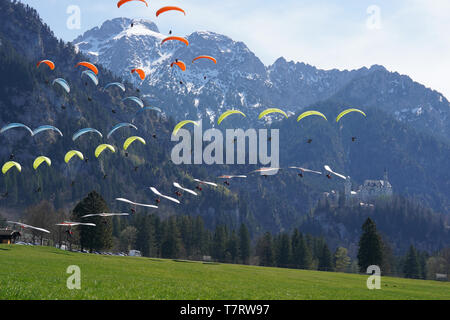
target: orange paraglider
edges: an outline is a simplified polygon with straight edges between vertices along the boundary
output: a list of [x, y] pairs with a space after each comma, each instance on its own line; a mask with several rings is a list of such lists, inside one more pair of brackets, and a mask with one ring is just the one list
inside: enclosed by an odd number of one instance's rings
[[189, 44], [189, 43], [187, 39], [180, 37], [174, 36], [170, 36], [172, 37], [168, 37], [163, 40], [162, 39], [161, 45], [165, 43], [167, 41], [175, 40], [183, 42], [187, 47]]
[[76, 67], [81, 66], [87, 67], [88, 68], [92, 71], [97, 75], [98, 75], [98, 70], [96, 66], [91, 63], [87, 62], [82, 61], [84, 62], [79, 62], [76, 66]]
[[186, 15], [186, 12], [182, 9], [178, 7], [172, 6], [167, 6], [165, 7], [164, 7], [160, 9], [156, 12], [156, 15], [157, 17], [161, 14], [168, 11], [172, 11], [174, 10], [179, 11], [185, 14], [183, 15]]
[[144, 80], [146, 76], [145, 72], [141, 69], [137, 68], [133, 69], [132, 68], [131, 73], [132, 73], [136, 72], [139, 76], [141, 80]]
[[144, 0], [121, 0], [117, 3], [117, 7], [119, 8], [124, 4], [128, 2], [135, 1], [139, 1], [145, 3], [145, 4], [148, 8], [148, 3]]
[[214, 58], [210, 56], [202, 55], [203, 56], [199, 56], [193, 59], [192, 62], [193, 64], [196, 60], [203, 59], [208, 59], [212, 61], [216, 64], [217, 62], [218, 61]]
[[176, 61], [171, 63], [171, 67], [174, 67], [172, 66], [176, 65], [183, 71], [187, 70], [186, 69], [186, 66], [184, 62], [180, 61]]
[[55, 69], [55, 65], [52, 61], [48, 60], [41, 60], [43, 61], [39, 61], [37, 64], [37, 67], [41, 66], [39, 65], [43, 63], [48, 65], [51, 70], [54, 70]]

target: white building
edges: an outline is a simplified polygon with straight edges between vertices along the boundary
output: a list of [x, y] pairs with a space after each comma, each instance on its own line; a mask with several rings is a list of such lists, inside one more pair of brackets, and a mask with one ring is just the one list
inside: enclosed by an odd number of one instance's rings
[[387, 171], [385, 171], [384, 176], [382, 180], [365, 180], [363, 185], [359, 186], [358, 191], [352, 191], [351, 188], [352, 185], [350, 177], [347, 177], [344, 188], [345, 195], [346, 201], [355, 202], [353, 201], [364, 202], [369, 202], [381, 197], [391, 197], [393, 194], [393, 190], [392, 186], [389, 181]]

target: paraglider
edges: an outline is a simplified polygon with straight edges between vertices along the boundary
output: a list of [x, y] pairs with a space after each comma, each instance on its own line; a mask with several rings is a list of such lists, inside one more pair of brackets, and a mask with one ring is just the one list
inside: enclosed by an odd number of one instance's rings
[[128, 100], [130, 100], [134, 102], [139, 105], [140, 108], [143, 108], [144, 106], [144, 104], [142, 100], [137, 97], [133, 96], [129, 97], [127, 97], [123, 99], [122, 98], [122, 102], [124, 102]]
[[288, 168], [293, 169], [300, 170], [300, 173], [298, 173], [299, 176], [303, 178], [303, 175], [305, 172], [312, 173], [320, 175], [323, 173], [321, 172], [312, 170], [300, 167], [296, 167], [292, 166]]
[[108, 144], [102, 144], [98, 146], [95, 151], [95, 157], [98, 158], [103, 151], [107, 149], [114, 153], [116, 152], [115, 149], [112, 145]]
[[162, 40], [161, 45], [168, 41], [179, 41], [183, 43], [187, 46], [189, 46], [189, 43], [187, 39], [180, 37], [175, 36], [171, 36], [169, 37], [168, 37]]
[[182, 71], [185, 71], [186, 70], [186, 66], [184, 62], [180, 61], [175, 61], [177, 62], [173, 62], [171, 63], [171, 67], [172, 69], [174, 65], [178, 66]]
[[114, 132], [121, 128], [126, 127], [132, 128], [136, 130], [138, 130], [138, 128], [134, 125], [130, 123], [120, 123], [118, 124], [112, 128], [110, 132], [108, 133], [107, 138], [109, 139]]
[[199, 56], [193, 59], [192, 62], [193, 63], [198, 60], [201, 59], [206, 59], [210, 60], [216, 64], [217, 64], [217, 60], [213, 57], [205, 55], [200, 55], [202, 56]]
[[97, 225], [93, 223], [92, 223], [70, 222], [66, 221], [63, 222], [55, 225], [60, 226], [68, 227], [68, 230], [65, 232], [69, 235], [67, 236], [72, 236], [73, 234], [73, 232], [71, 230], [72, 227], [77, 226], [91, 226], [95, 227]]
[[55, 65], [52, 61], [48, 60], [42, 60], [37, 63], [37, 67], [38, 67], [43, 63], [47, 65], [51, 70], [54, 70], [55, 69]]
[[97, 216], [104, 217], [121, 216], [127, 216], [130, 214], [126, 213], [100, 213], [98, 214], [88, 214], [81, 217], [82, 218], [92, 217]]
[[123, 198], [116, 198], [115, 200], [127, 203], [132, 205], [144, 207], [155, 208], [157, 209], [158, 207], [154, 205], [138, 203], [130, 201], [130, 200]]
[[227, 179], [224, 182], [225, 185], [230, 186], [230, 183], [228, 181], [229, 179], [238, 178], [247, 178], [247, 176], [243, 175], [223, 175], [218, 177], [220, 179]]
[[93, 72], [94, 72], [95, 75], [98, 75], [98, 71], [97, 67], [93, 64], [85, 61], [81, 62], [80, 62], [75, 66], [77, 67], [81, 66], [85, 67], [89, 69]]
[[82, 72], [82, 76], [88, 76], [96, 86], [98, 85], [99, 81], [96, 75], [93, 71], [89, 70], [86, 70]]
[[192, 179], [200, 184], [204, 184], [212, 186], [217, 187], [217, 184], [212, 182], [205, 181], [193, 178], [195, 179]]
[[307, 138], [307, 143], [310, 144], [311, 144], [313, 140], [309, 138], [308, 140]]
[[179, 184], [176, 181], [175, 183], [174, 181], [173, 186], [179, 189], [189, 193], [197, 196], [197, 193], [194, 191], [183, 187]]
[[73, 142], [74, 141], [84, 134], [92, 132], [98, 134], [101, 138], [103, 137], [102, 133], [95, 129], [91, 128], [83, 128], [85, 129], [81, 129], [74, 134], [72, 138]]
[[314, 115], [319, 116], [327, 120], [326, 116], [320, 112], [316, 111], [306, 111], [299, 115], [298, 119], [297, 117], [297, 122], [298, 122], [302, 119], [306, 117], [308, 117]]
[[48, 233], [50, 233], [51, 232], [45, 229], [36, 227], [19, 222], [9, 221], [7, 221], [7, 223], [14, 224], [19, 226], [24, 229], [32, 229], [43, 232]]
[[37, 128], [32, 131], [33, 134], [32, 135], [34, 136], [38, 134], [39, 133], [46, 131], [53, 131], [57, 132], [61, 136], [63, 136], [62, 132], [57, 128], [53, 126], [49, 125], [44, 125]]
[[119, 88], [124, 92], [126, 91], [125, 86], [121, 83], [117, 82], [113, 82], [108, 84], [102, 89], [105, 90], [109, 88], [114, 86]]
[[31, 136], [33, 136], [33, 130], [31, 129], [27, 126], [23, 124], [19, 123], [12, 123], [5, 126], [0, 130], [0, 134], [5, 132], [11, 129], [16, 128], [23, 128], [30, 132]]
[[245, 117], [247, 116], [242, 112], [238, 110], [229, 110], [225, 112], [219, 117], [219, 118], [217, 122], [219, 126], [221, 122], [229, 116], [233, 114], [240, 114]]
[[346, 177], [343, 175], [335, 172], [327, 165], [324, 166], [324, 167], [327, 172], [328, 172], [327, 176], [330, 180], [331, 178], [330, 174], [332, 174], [345, 180], [346, 180]]
[[138, 141], [145, 145], [146, 145], [146, 141], [141, 137], [137, 136], [133, 136], [126, 139], [126, 140], [123, 145], [123, 149], [126, 151], [131, 144], [135, 141]]
[[146, 78], [146, 75], [143, 69], [137, 68], [133, 69], [131, 71], [132, 75], [133, 73], [137, 73], [142, 81]]
[[366, 114], [362, 111], [358, 109], [352, 108], [350, 109], [345, 110], [338, 115], [336, 119], [336, 122], [340, 122], [338, 121], [344, 116], [352, 112], [357, 112], [363, 114], [366, 118]]
[[251, 172], [250, 173], [250, 174], [255, 173], [259, 173], [265, 177], [272, 174], [269, 174], [269, 173], [273, 172], [273, 174], [276, 174], [279, 170], [283, 170], [280, 168], [276, 168], [270, 167], [268, 168], [262, 168], [255, 170]]
[[186, 12], [182, 9], [178, 7], [172, 6], [165, 6], [167, 7], [160, 8], [156, 13], [156, 17], [157, 17], [161, 14], [168, 11], [179, 11], [186, 15]]
[[187, 124], [190, 123], [194, 124], [195, 126], [199, 126], [198, 122], [190, 120], [186, 120], [179, 122], [174, 128], [172, 135], [175, 136], [182, 127]]
[[150, 187], [150, 189], [153, 193], [159, 197], [161, 197], [176, 203], [180, 204], [180, 201], [174, 198], [161, 194], [156, 188], [152, 187]]
[[[33, 163], [33, 168], [36, 172], [37, 171], [40, 165], [45, 162], [50, 168], [51, 164], [51, 159], [47, 157], [43, 156], [40, 156], [36, 158]], [[42, 191], [42, 180], [40, 172], [38, 172], [38, 179], [37, 183], [38, 187], [36, 190], [37, 193]]]
[[16, 162], [12, 161], [7, 161], [2, 167], [2, 172], [4, 175], [13, 167], [17, 169], [17, 171], [21, 172], [22, 168], [20, 164]]
[[70, 87], [66, 80], [65, 80], [61, 78], [56, 78], [58, 79], [53, 80], [52, 85], [58, 84], [67, 92], [65, 93], [70, 93]]
[[120, 0], [119, 2], [118, 0], [117, 7], [120, 8], [123, 4], [133, 1], [138, 1], [143, 2], [148, 8], [148, 3], [144, 0]]
[[36, 170], [37, 170], [40, 165], [45, 162], [48, 166], [51, 166], [51, 159], [47, 157], [43, 156], [40, 156], [36, 158], [33, 163], [33, 169]]
[[288, 116], [285, 112], [280, 109], [276, 108], [270, 108], [265, 110], [259, 114], [258, 119], [260, 119], [269, 114], [275, 113], [279, 113], [283, 115], [287, 118], [288, 118]]
[[84, 160], [84, 158], [83, 154], [79, 151], [75, 150], [70, 150], [72, 151], [67, 152], [64, 158], [65, 163], [69, 163], [70, 160], [76, 155], [79, 159]]

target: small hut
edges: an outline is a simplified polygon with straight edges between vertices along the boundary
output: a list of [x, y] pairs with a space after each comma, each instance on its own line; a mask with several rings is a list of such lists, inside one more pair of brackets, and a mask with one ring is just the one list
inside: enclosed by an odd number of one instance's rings
[[0, 229], [0, 244], [11, 244], [15, 242], [16, 238], [20, 237], [20, 233], [17, 231], [9, 229]]

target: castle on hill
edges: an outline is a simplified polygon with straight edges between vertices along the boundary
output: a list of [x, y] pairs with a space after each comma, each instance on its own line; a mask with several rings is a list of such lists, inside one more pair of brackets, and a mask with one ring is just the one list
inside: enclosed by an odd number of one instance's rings
[[[393, 188], [391, 184], [388, 179], [388, 174], [385, 169], [383, 180], [365, 180], [363, 184], [358, 187], [355, 192], [352, 189], [352, 184], [351, 177], [347, 176], [344, 186], [344, 190], [345, 202], [348, 205], [373, 206], [370, 203], [377, 199], [381, 197], [391, 197], [393, 194]], [[332, 192], [327, 192], [323, 195], [325, 199], [327, 199], [331, 206], [339, 206], [339, 194], [334, 190], [330, 191]]]

